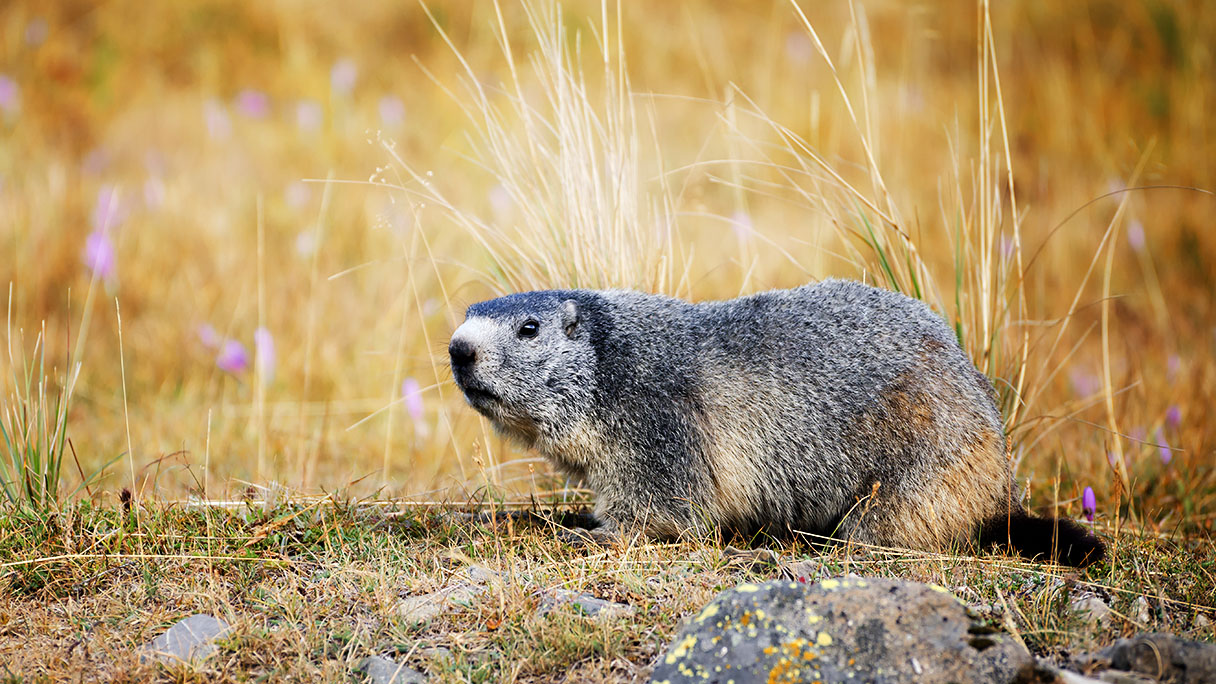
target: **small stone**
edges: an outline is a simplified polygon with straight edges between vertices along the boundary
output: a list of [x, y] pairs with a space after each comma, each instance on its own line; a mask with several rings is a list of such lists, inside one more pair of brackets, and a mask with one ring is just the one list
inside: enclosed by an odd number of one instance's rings
[[143, 648], [144, 652], [140, 657], [140, 662], [145, 662], [150, 657], [167, 664], [179, 662], [191, 663], [203, 660], [215, 652], [216, 647], [213, 642], [229, 630], [229, 625], [222, 620], [206, 614], [196, 614], [180, 621]]
[[375, 684], [422, 684], [429, 681], [425, 674], [401, 664], [397, 664], [393, 660], [377, 655], [364, 658], [355, 669], [363, 673]]
[[816, 560], [811, 559], [792, 562], [787, 564], [782, 567], [782, 574], [790, 579], [801, 582], [813, 582], [817, 581], [828, 574], [823, 564]]
[[1073, 598], [1070, 602], [1070, 608], [1074, 614], [1081, 618], [1102, 626], [1109, 624], [1111, 612], [1109, 606], [1101, 599], [1093, 595], [1084, 595]]
[[482, 585], [497, 583], [502, 582], [503, 578], [502, 574], [486, 567], [475, 565], [471, 565], [463, 570], [464, 576], [468, 578], [470, 582]]
[[1137, 621], [1142, 626], [1149, 626], [1151, 619], [1151, 613], [1148, 600], [1143, 596], [1139, 596], [1134, 603], [1134, 607]]
[[600, 599], [590, 595], [563, 589], [555, 589], [545, 594], [538, 612], [543, 616], [549, 613], [558, 606], [569, 605], [588, 617], [613, 617], [633, 614], [634, 608], [628, 605]]
[[1058, 684], [1103, 684], [1103, 680], [1095, 679], [1065, 670], [1055, 670]]
[[452, 657], [450, 649], [443, 647], [428, 647], [420, 650], [419, 652], [422, 657], [431, 660], [441, 660]]
[[779, 566], [782, 560], [781, 555], [769, 549], [762, 548], [758, 549], [740, 549], [729, 545], [724, 548], [722, 555], [727, 562], [733, 565], [749, 568], [769, 566]]
[[450, 610], [461, 610], [469, 607], [482, 595], [489, 591], [489, 587], [484, 585], [458, 584], [429, 594], [405, 598], [398, 604], [397, 613], [402, 619], [417, 625], [428, 623], [439, 615]]
[[1197, 629], [1208, 629], [1211, 625], [1211, 621], [1205, 614], [1197, 614], [1193, 621], [1193, 627]]

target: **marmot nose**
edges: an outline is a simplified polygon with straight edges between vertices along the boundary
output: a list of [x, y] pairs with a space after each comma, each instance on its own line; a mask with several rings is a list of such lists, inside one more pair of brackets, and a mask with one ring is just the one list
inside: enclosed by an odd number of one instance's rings
[[458, 338], [452, 340], [449, 346], [449, 354], [453, 368], [466, 368], [472, 365], [476, 360], [476, 350], [470, 342], [464, 339]]

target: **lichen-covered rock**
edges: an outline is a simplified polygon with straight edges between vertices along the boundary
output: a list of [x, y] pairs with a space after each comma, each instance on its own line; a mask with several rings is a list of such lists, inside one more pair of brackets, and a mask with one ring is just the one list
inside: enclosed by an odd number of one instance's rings
[[1011, 682], [1035, 665], [1025, 648], [998, 630], [970, 619], [965, 605], [943, 588], [905, 581], [862, 578], [841, 578], [812, 583], [773, 581], [762, 584], [744, 584], [718, 595], [681, 631], [660, 658], [651, 682], [849, 682]]

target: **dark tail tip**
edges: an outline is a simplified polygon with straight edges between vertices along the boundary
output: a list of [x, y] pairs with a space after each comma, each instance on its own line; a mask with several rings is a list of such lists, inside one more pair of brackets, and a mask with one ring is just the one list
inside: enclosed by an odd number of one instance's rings
[[1019, 507], [1007, 515], [1000, 515], [987, 522], [982, 530], [980, 540], [982, 545], [1006, 545], [1011, 547], [1019, 554], [1030, 559], [1051, 560], [1060, 564], [1077, 567], [1085, 567], [1105, 559], [1105, 545], [1095, 534], [1072, 520], [1038, 517], [1031, 515]]

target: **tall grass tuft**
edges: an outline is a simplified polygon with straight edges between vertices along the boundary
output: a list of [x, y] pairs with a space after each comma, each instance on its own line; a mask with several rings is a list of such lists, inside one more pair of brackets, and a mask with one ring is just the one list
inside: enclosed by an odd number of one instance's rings
[[72, 391], [72, 374], [55, 382], [49, 377], [45, 357], [46, 353], [45, 326], [36, 336], [33, 347], [33, 364], [26, 356], [19, 330], [15, 354], [11, 312], [12, 290], [10, 285], [10, 304], [6, 327], [12, 386], [11, 391], [0, 399], [0, 440], [4, 449], [0, 462], [0, 488], [8, 505], [27, 508], [40, 515], [50, 514], [59, 504], [61, 473], [68, 447], [67, 420]]
[[[495, 35], [510, 75], [508, 83], [485, 84], [428, 9], [433, 24], [464, 69], [458, 88], [454, 90], [422, 68], [448, 94], [470, 122], [467, 145], [475, 164], [492, 176], [500, 201], [509, 202], [514, 218], [507, 223], [486, 219], [465, 208], [468, 202], [451, 198], [436, 180], [401, 157], [390, 142], [384, 146], [403, 175], [398, 187], [415, 206], [437, 206], [488, 255], [490, 266], [480, 271], [483, 278], [502, 291], [560, 287], [629, 287], [664, 293], [679, 288], [680, 271], [673, 256], [679, 249], [673, 205], [659, 169], [648, 169], [644, 147], [646, 112], [639, 107], [626, 75], [619, 3], [612, 17], [606, 2], [601, 3], [600, 23], [587, 34], [569, 28], [557, 2], [525, 2], [523, 8], [536, 48], [524, 64], [517, 64], [501, 8], [495, 1]], [[602, 65], [600, 74], [584, 71], [585, 51]]]
[[[862, 156], [856, 163], [843, 163], [820, 152], [809, 140], [771, 117], [749, 100], [748, 114], [779, 139], [778, 145], [740, 127], [736, 131], [748, 144], [761, 170], [777, 178], [757, 179], [755, 184], [769, 190], [774, 182], [797, 197], [813, 215], [825, 216], [843, 251], [839, 255], [856, 277], [924, 301], [951, 323], [959, 342], [982, 371], [997, 381], [1009, 429], [1018, 423], [1026, 381], [1029, 350], [1020, 218], [1017, 209], [1005, 116], [987, 3], [977, 2], [977, 42], [978, 158], [967, 164], [956, 149], [952, 179], [939, 187], [940, 214], [925, 230], [916, 207], [901, 207], [898, 192], [885, 181], [879, 131], [884, 130], [880, 117], [872, 43], [866, 15], [850, 2], [850, 34], [844, 44], [851, 45], [858, 74], [856, 87], [850, 88], [814, 26], [796, 1], [789, 2], [832, 78]], [[950, 253], [950, 261], [941, 261], [941, 253]], [[935, 243], [951, 248], [926, 248]]]

